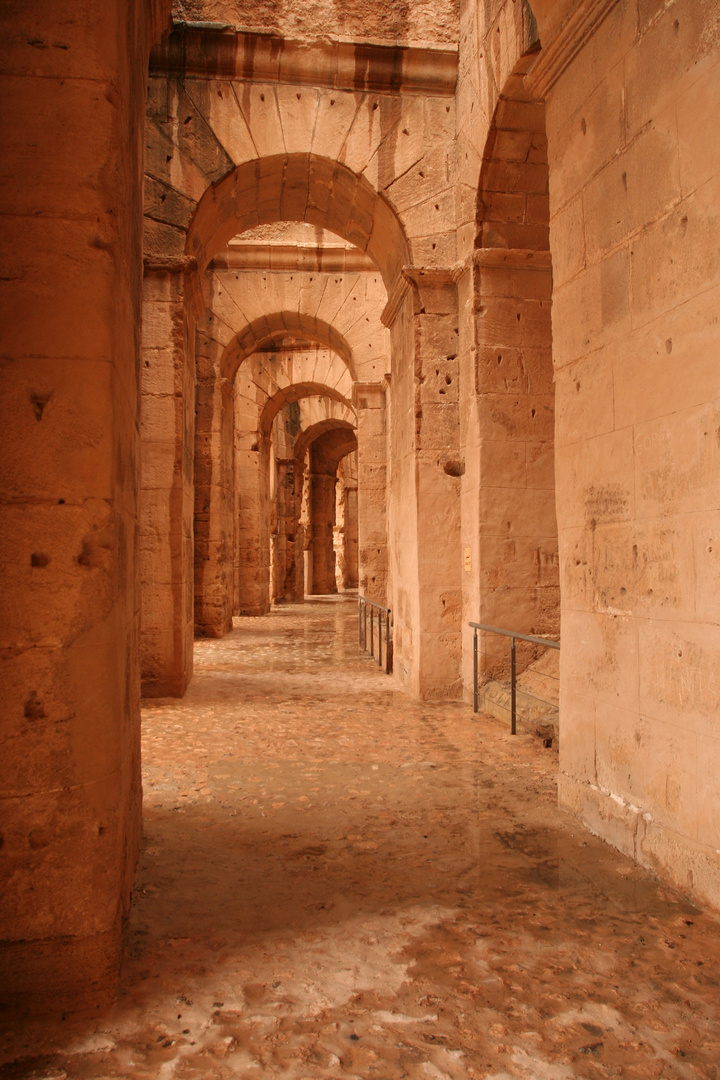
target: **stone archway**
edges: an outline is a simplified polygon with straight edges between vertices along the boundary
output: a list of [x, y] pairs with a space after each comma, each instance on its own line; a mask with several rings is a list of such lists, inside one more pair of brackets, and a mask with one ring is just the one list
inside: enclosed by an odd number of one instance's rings
[[[312, 505], [313, 501], [310, 452], [314, 443], [333, 432], [345, 443], [343, 453], [357, 452], [357, 420], [353, 409], [329, 398], [308, 397], [285, 407], [276, 415], [273, 427], [275, 494], [275, 524], [271, 541], [272, 559], [271, 575], [273, 600], [302, 600], [308, 589], [313, 541]], [[357, 562], [357, 516], [355, 507], [354, 522], [355, 566]]]
[[[519, 60], [500, 93], [491, 124], [481, 166], [478, 199], [476, 250], [473, 259], [476, 351], [465, 483], [467, 549], [465, 619], [537, 635], [557, 635], [559, 628], [558, 550], [554, 476], [554, 397], [551, 328], [552, 271], [549, 247], [548, 167], [544, 102], [536, 100], [524, 85], [524, 76], [535, 57], [529, 53]], [[480, 674], [482, 679], [504, 676], [509, 663], [506, 639], [485, 633], [481, 635]], [[466, 689], [470, 686], [472, 665], [471, 636], [466, 631], [464, 657]], [[536, 646], [518, 645], [518, 666], [521, 671], [537, 654]]]
[[207, 189], [200, 200], [188, 228], [184, 252], [190, 274], [202, 274], [214, 255], [236, 235], [256, 226], [279, 221], [303, 221], [330, 230], [368, 254], [380, 271], [390, 293], [400, 277], [402, 268], [409, 263], [409, 247], [400, 219], [388, 203], [366, 179], [339, 162], [319, 155], [299, 153], [272, 155], [247, 161]]
[[307, 541], [305, 545], [304, 593], [325, 594], [337, 592], [337, 579], [335, 541], [338, 471], [341, 462], [346, 456], [357, 452], [358, 440], [355, 428], [342, 421], [330, 421], [314, 425], [303, 433], [297, 442], [295, 453], [296, 467], [302, 469], [304, 478], [303, 507], [307, 515]]
[[[421, 65], [370, 87], [364, 76], [338, 68], [330, 87], [303, 89], [289, 69], [274, 69], [267, 89], [244, 84], [245, 74], [215, 64], [204, 47], [191, 59], [186, 48], [179, 68], [169, 55], [156, 55], [148, 111], [149, 139], [146, 228], [147, 304], [162, 303], [161, 314], [174, 320], [172, 355], [176, 374], [175, 409], [187, 402], [197, 321], [203, 318], [203, 274], [224, 245], [242, 230], [282, 221], [307, 222], [332, 231], [364, 252], [380, 270], [388, 295], [382, 318], [390, 333], [393, 407], [386, 415], [399, 418], [392, 457], [397, 464], [388, 476], [388, 522], [378, 534], [378, 548], [393, 570], [371, 575], [378, 599], [390, 601], [397, 610], [396, 668], [400, 676], [420, 697], [457, 696], [460, 690], [460, 598], [458, 482], [445, 466], [459, 451], [458, 385], [457, 198], [454, 157], [446, 152], [455, 130], [456, 57], [423, 54]], [[192, 479], [174, 472], [166, 481], [178, 497], [170, 501], [170, 533], [186, 537]], [[189, 626], [185, 625], [167, 663], [188, 665]], [[184, 546], [178, 542], [170, 589], [184, 590]], [[175, 431], [192, 440], [193, 416], [176, 417]], [[386, 369], [374, 378], [390, 404]], [[443, 547], [444, 575], [436, 574], [436, 545]], [[394, 439], [382, 416], [384, 454]], [[144, 574], [152, 577], [153, 552], [147, 544]], [[221, 38], [225, 47], [241, 39], [230, 32]], [[153, 522], [152, 535], [163, 536], [164, 524]], [[208, 47], [221, 35], [199, 34]]]
[[251, 614], [266, 610], [269, 602], [269, 549], [268, 492], [270, 437], [274, 416], [291, 401], [317, 394], [349, 404], [353, 382], [352, 350], [339, 332], [324, 321], [291, 311], [274, 312], [240, 328], [214, 363], [198, 357], [199, 376], [196, 407], [195, 564], [195, 631], [204, 636], [219, 636], [229, 631], [233, 613]]

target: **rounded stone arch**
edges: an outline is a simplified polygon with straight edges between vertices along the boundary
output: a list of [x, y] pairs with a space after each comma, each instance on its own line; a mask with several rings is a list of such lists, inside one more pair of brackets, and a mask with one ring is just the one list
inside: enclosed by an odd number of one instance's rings
[[[526, 87], [525, 76], [536, 59], [535, 49], [517, 57], [498, 95], [483, 154], [478, 185], [474, 268], [476, 368], [476, 393], [484, 408], [474, 408], [468, 427], [468, 444], [479, 449], [466, 455], [466, 489], [474, 493], [473, 518], [467, 533], [475, 552], [466, 584], [471, 607], [479, 610], [481, 623], [513, 626], [525, 634], [555, 636], [559, 631], [559, 567], [554, 474], [554, 395], [551, 318], [552, 270], [549, 246], [549, 184], [544, 102]], [[506, 648], [496, 635], [480, 634], [479, 672], [483, 680], [506, 677], [509, 660]], [[523, 643], [517, 654], [520, 672], [537, 658], [537, 647]], [[471, 635], [464, 634], [464, 667], [466, 686], [470, 683], [473, 661]], [[494, 526], [487, 526], [490, 506], [496, 516]], [[549, 665], [551, 670], [557, 659], [553, 653]], [[484, 571], [479, 571], [481, 549]]]
[[478, 187], [476, 248], [503, 248], [531, 251], [549, 251], [549, 209], [547, 144], [544, 101], [535, 97], [526, 87], [524, 78], [536, 57], [535, 52], [529, 52], [519, 57], [503, 85], [494, 110], [482, 158]]
[[347, 453], [357, 449], [357, 437], [356, 424], [349, 419], [332, 417], [324, 420], [318, 421], [302, 431], [295, 444], [294, 453], [296, 460], [302, 461], [312, 443], [321, 436], [330, 431], [343, 431], [347, 433], [347, 441], [350, 448]]
[[335, 327], [323, 320], [297, 311], [279, 311], [259, 318], [243, 327], [225, 349], [220, 361], [220, 377], [233, 380], [241, 364], [255, 353], [261, 352], [269, 346], [282, 345], [285, 341], [295, 339], [306, 340], [331, 350], [343, 360], [353, 382], [357, 380], [357, 376], [351, 348], [345, 338]]
[[261, 436], [269, 436], [271, 431], [273, 422], [282, 408], [306, 398], [313, 397], [325, 398], [336, 401], [350, 409], [352, 408], [350, 401], [333, 387], [319, 383], [307, 382], [293, 384], [289, 387], [278, 391], [267, 399], [260, 414], [259, 432]]
[[[352, 583], [357, 586], [357, 490], [353, 497], [353, 533], [350, 554], [347, 549], [345, 528], [347, 504], [346, 493], [338, 489], [339, 468], [342, 460], [357, 451], [358, 445], [356, 426], [351, 419], [336, 415], [314, 422], [302, 430], [295, 443], [293, 471], [302, 488], [301, 499], [296, 504], [297, 517], [293, 524], [293, 534], [304, 536], [303, 593], [335, 593], [342, 579], [343, 586]], [[338, 513], [344, 524], [337, 533]]]
[[[533, 10], [528, 0], [500, 0], [495, 5], [492, 19], [484, 24], [479, 43], [480, 82], [475, 91], [475, 107], [480, 109], [481, 125], [491, 128], [496, 107], [509, 78], [523, 59], [527, 58], [528, 70], [541, 51], [541, 43], [538, 33], [538, 26]], [[480, 186], [480, 176], [483, 165], [483, 156], [472, 155], [465, 163], [459, 163], [463, 181], [477, 193]], [[469, 241], [466, 250], [468, 254], [473, 241]], [[486, 137], [482, 128], [479, 134], [481, 139]]]
[[185, 254], [196, 263], [198, 273], [202, 275], [214, 255], [236, 235], [259, 225], [282, 221], [302, 221], [328, 229], [367, 253], [380, 270], [389, 294], [410, 257], [407, 239], [398, 215], [367, 179], [335, 160], [309, 153], [287, 153], [254, 158], [238, 166], [208, 187], [198, 202], [187, 232]]

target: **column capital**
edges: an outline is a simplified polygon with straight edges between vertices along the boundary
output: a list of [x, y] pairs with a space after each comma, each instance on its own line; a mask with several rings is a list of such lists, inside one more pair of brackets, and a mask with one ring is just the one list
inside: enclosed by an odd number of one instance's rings
[[428, 288], [441, 289], [457, 284], [464, 271], [464, 267], [461, 263], [450, 267], [431, 267], [405, 266], [401, 272], [403, 277], [417, 288]]

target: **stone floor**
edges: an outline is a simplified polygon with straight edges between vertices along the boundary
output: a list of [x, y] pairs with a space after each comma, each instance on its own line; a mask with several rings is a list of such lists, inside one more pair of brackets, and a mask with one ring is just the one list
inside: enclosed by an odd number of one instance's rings
[[720, 1078], [719, 924], [582, 830], [555, 807], [556, 754], [528, 736], [512, 738], [498, 721], [474, 715], [466, 705], [415, 705], [368, 659], [357, 655], [353, 603], [329, 598], [241, 621], [224, 640], [197, 642], [195, 677], [185, 700], [150, 705], [144, 710], [145, 834], [118, 1005], [98, 1022], [57, 1031], [20, 1032], [2, 1077], [291, 1080], [520, 1078], [550, 1080], [573, 1078]]

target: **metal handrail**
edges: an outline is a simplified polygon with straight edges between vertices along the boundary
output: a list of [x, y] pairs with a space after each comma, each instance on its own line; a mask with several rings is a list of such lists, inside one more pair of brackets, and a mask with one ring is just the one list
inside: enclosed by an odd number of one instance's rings
[[476, 714], [479, 710], [478, 671], [478, 630], [492, 633], [511, 638], [511, 734], [516, 735], [516, 640], [521, 640], [545, 646], [553, 649], [560, 650], [560, 641], [552, 639], [511, 631], [486, 624], [471, 622], [467, 625], [473, 628], [473, 707]]
[[374, 631], [375, 617], [374, 613], [377, 609], [377, 629], [378, 651], [377, 659], [379, 667], [383, 667], [382, 652], [382, 634], [383, 612], [385, 616], [385, 672], [390, 675], [392, 668], [392, 643], [390, 631], [391, 619], [391, 609], [359, 595], [358, 600], [358, 628], [359, 648], [368, 652], [368, 607], [370, 611], [370, 645], [369, 649], [371, 657], [375, 658], [375, 635]]

